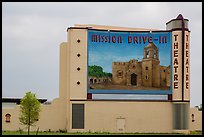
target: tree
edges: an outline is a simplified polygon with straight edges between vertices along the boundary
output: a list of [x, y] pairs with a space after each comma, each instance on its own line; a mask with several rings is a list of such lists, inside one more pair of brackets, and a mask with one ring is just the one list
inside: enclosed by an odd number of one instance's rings
[[21, 123], [22, 124], [27, 126], [28, 130], [28, 136], [30, 131], [30, 126], [35, 126], [35, 123], [38, 121], [39, 117], [39, 113], [41, 110], [41, 104], [36, 97], [36, 95], [30, 91], [28, 93], [27, 91], [25, 95], [22, 100], [21, 98], [20, 105], [20, 115], [19, 119]]
[[103, 68], [100, 66], [95, 65], [91, 66], [88, 66], [88, 75], [91, 76], [99, 78], [100, 77], [112, 77], [112, 73], [109, 73], [103, 72]]

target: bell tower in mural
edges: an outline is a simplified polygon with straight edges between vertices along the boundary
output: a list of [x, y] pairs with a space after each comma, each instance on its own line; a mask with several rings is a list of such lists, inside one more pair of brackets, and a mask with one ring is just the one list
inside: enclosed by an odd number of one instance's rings
[[154, 43], [150, 43], [145, 47], [144, 48], [143, 54], [142, 67], [142, 72], [143, 86], [150, 87], [160, 87], [160, 64], [158, 52], [158, 49]]

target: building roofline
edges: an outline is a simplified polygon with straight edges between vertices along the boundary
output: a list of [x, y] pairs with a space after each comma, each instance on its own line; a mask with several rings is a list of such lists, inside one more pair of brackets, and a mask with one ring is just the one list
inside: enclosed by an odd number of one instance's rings
[[[20, 100], [23, 98], [2, 98], [2, 103], [13, 103], [20, 104]], [[37, 100], [41, 103], [43, 103], [47, 101], [47, 99], [44, 99], [40, 98]]]
[[115, 31], [128, 32], [144, 32], [159, 31], [165, 31], [163, 30], [156, 29], [140, 28], [131, 28], [127, 27], [111, 26], [103, 25], [87, 24], [76, 24], [72, 27], [68, 27], [67, 30], [68, 31], [70, 29], [80, 29], [95, 30], [108, 31], [117, 32]]

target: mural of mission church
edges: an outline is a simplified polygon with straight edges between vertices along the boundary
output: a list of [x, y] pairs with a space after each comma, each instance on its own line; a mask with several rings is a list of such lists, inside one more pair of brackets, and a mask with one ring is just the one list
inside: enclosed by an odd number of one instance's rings
[[[89, 85], [90, 89], [115, 89], [136, 90], [169, 90], [170, 88], [170, 65], [166, 66], [164, 66], [160, 65], [159, 54], [159, 50], [157, 46], [152, 42], [143, 47], [143, 57], [141, 61], [137, 59], [130, 59], [129, 61], [125, 62], [113, 61], [112, 64], [112, 73], [109, 73], [103, 72], [103, 68], [100, 66], [95, 65], [89, 66], [88, 73], [89, 71]], [[137, 54], [135, 51], [135, 55]]]
[[[119, 53], [116, 46], [108, 44], [100, 45], [101, 43], [97, 46], [93, 46], [89, 54], [89, 62], [93, 62], [88, 64], [88, 81], [90, 89], [111, 90], [116, 90], [120, 89], [125, 90], [170, 90], [170, 58], [167, 59], [166, 65], [161, 65], [160, 58], [165, 59], [167, 55], [167, 51], [169, 55], [171, 50], [167, 49], [165, 53], [161, 54], [162, 57], [159, 56], [159, 51], [160, 53], [158, 46], [153, 42], [149, 43], [144, 43], [147, 45], [141, 46], [140, 44], [140, 50], [135, 46], [129, 46], [123, 47], [124, 51], [121, 52], [123, 56], [121, 59], [126, 58], [127, 61], [120, 61], [119, 57], [114, 58], [114, 54]], [[134, 58], [127, 59], [128, 56], [128, 50], [125, 50], [125, 48], [129, 48], [130, 53]], [[110, 68], [109, 72], [106, 71], [105, 68], [109, 68]], [[112, 58], [108, 60], [109, 56], [113, 56]], [[138, 58], [139, 55], [142, 55], [142, 57]], [[106, 48], [103, 51], [102, 48]], [[127, 54], [127, 56], [123, 55], [123, 54]]]
[[113, 62], [112, 65], [112, 83], [115, 84], [125, 85], [150, 87], [154, 87], [158, 88], [163, 87], [169, 88], [170, 86], [170, 66], [161, 66], [160, 64], [158, 52], [159, 52], [158, 49], [154, 43], [150, 43], [145, 47], [143, 53], [144, 56], [141, 62], [135, 59], [133, 59], [128, 62]]

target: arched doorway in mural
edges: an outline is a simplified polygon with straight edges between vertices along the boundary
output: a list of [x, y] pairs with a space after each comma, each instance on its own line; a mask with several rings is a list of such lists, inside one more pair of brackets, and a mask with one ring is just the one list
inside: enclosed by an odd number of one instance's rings
[[93, 79], [91, 77], [90, 82], [90, 84], [93, 84]]
[[137, 76], [134, 72], [132, 75], [131, 73], [131, 85], [132, 85], [136, 86], [137, 84]]

